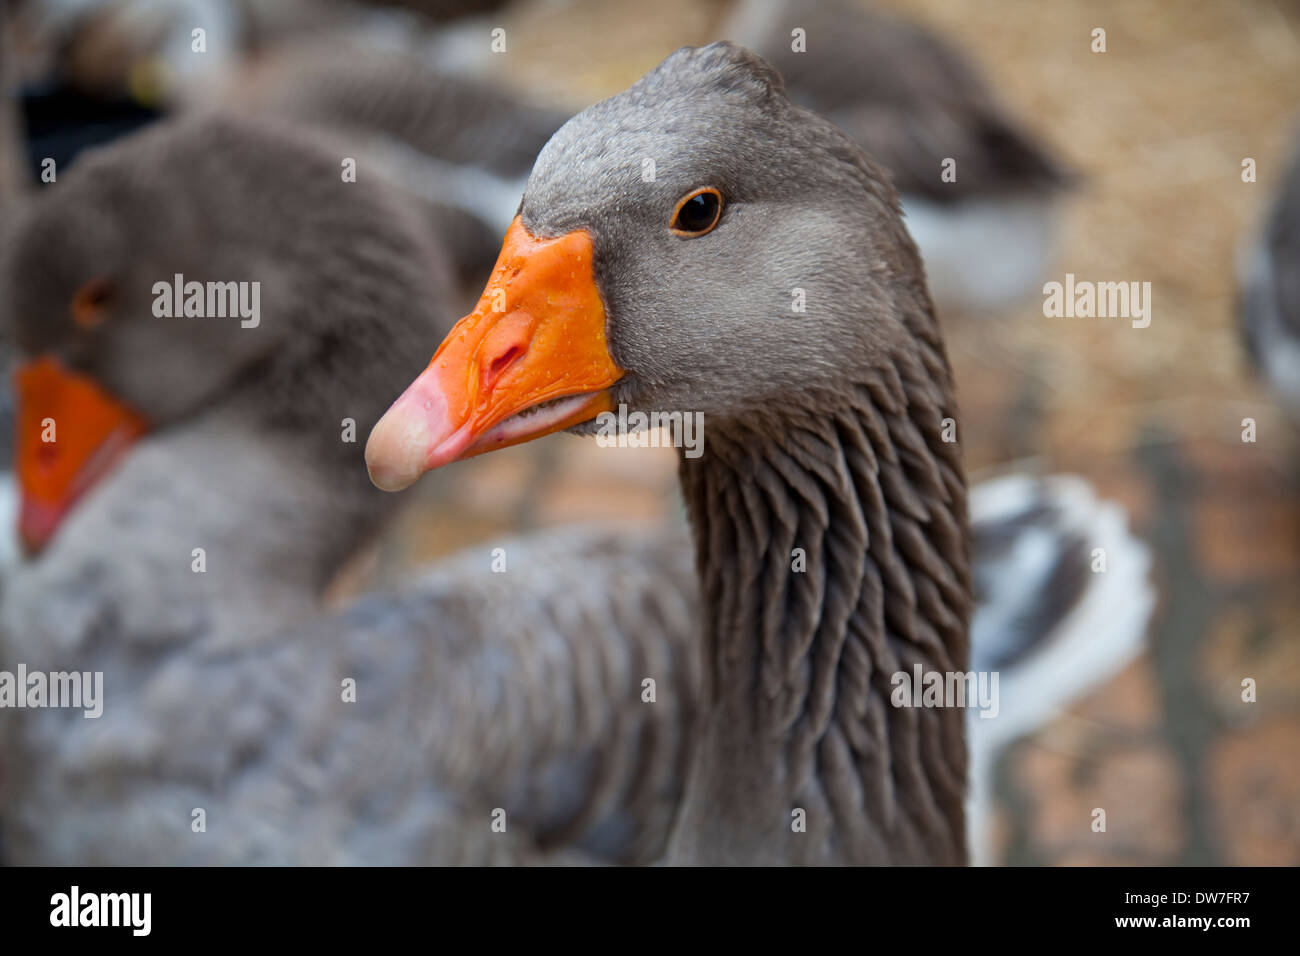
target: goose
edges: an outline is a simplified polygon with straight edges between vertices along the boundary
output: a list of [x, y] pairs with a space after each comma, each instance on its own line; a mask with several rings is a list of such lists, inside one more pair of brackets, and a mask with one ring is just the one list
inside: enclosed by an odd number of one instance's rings
[[[1072, 177], [1003, 105], [963, 52], [928, 29], [865, 4], [842, 0], [739, 0], [722, 28], [723, 38], [736, 41], [766, 58], [783, 77], [790, 99], [831, 119], [889, 172], [899, 192], [909, 228], [925, 262], [930, 291], [941, 314], [953, 311], [997, 313], [1037, 293], [1050, 262], [1062, 191]], [[945, 161], [955, 160], [955, 179], [947, 181], [941, 175]]]
[[[701, 600], [702, 710], [692, 765], [667, 859], [675, 864], [960, 863], [966, 861], [966, 738], [960, 708], [893, 706], [900, 673], [966, 673], [973, 589], [965, 482], [958, 443], [943, 438], [957, 424], [953, 383], [918, 257], [885, 174], [833, 124], [787, 100], [778, 73], [759, 56], [725, 41], [674, 53], [629, 89], [582, 112], [559, 130], [540, 154], [483, 296], [369, 434], [367, 468], [377, 487], [398, 492], [430, 469], [563, 429], [589, 434], [607, 427], [614, 410], [703, 415], [705, 454], [680, 457], [680, 483], [693, 530]], [[1007, 661], [1018, 655], [1004, 646], [983, 659]], [[1001, 505], [1000, 517], [1023, 524], [1025, 516]], [[642, 178], [646, 157], [656, 159], [657, 176]], [[1134, 611], [1138, 635], [1150, 602]], [[798, 289], [808, 313], [791, 308]]]
[[[0, 798], [8, 862], [45, 864], [634, 862], [659, 854], [683, 774], [695, 669], [685, 607], [693, 584], [688, 544], [581, 529], [501, 542], [509, 573], [491, 574], [487, 547], [423, 570], [408, 583], [331, 613], [321, 595], [341, 564], [393, 514], [395, 501], [371, 488], [345, 420], [363, 436], [387, 404], [391, 382], [416, 374], [422, 342], [447, 330], [449, 258], [411, 201], [375, 180], [341, 184], [335, 144], [324, 131], [217, 115], [173, 119], [87, 155], [53, 188], [19, 209], [0, 255], [0, 320], [19, 351], [17, 453], [23, 539], [32, 557], [11, 571], [0, 600], [0, 672], [103, 674], [98, 718], [79, 709], [0, 709], [5, 767]], [[188, 281], [261, 281], [259, 322], [246, 328], [239, 317], [159, 317], [155, 289], [180, 273]], [[642, 700], [646, 678], [658, 681], [659, 702]], [[57, 429], [53, 444], [41, 440], [49, 418]]]
[[1242, 256], [1238, 302], [1239, 319], [1248, 356], [1269, 384], [1290, 419], [1300, 423], [1300, 139], [1298, 139], [1278, 193], [1269, 210], [1262, 233]]
[[[399, 52], [381, 53], [370, 45], [345, 42], [331, 35], [270, 50], [238, 75], [240, 82], [213, 83], [205, 96], [187, 98], [183, 109], [202, 112], [214, 109], [305, 125], [328, 127], [347, 148], [339, 151], [357, 159], [362, 178], [378, 174], [419, 200], [415, 205], [438, 234], [457, 238], [445, 245], [460, 291], [480, 286], [496, 255], [497, 240], [508, 224], [522, 180], [539, 148], [567, 115], [525, 103], [486, 83], [454, 77], [428, 68], [416, 58]], [[33, 140], [34, 129], [27, 129], [30, 155], [40, 158], [54, 149], [64, 172], [76, 149], [91, 146], [96, 139], [121, 135], [120, 129], [105, 127], [98, 112], [85, 131], [52, 130], [50, 142]], [[0, 582], [20, 551], [16, 535], [17, 500], [7, 460], [0, 476]], [[0, 156], [0, 170], [8, 171], [3, 193], [19, 194], [22, 181], [17, 117], [6, 110], [2, 121], [15, 130]], [[8, 394], [0, 398], [0, 439], [9, 435]], [[7, 343], [0, 342], [0, 353], [7, 368]], [[12, 442], [0, 443], [4, 455]]]

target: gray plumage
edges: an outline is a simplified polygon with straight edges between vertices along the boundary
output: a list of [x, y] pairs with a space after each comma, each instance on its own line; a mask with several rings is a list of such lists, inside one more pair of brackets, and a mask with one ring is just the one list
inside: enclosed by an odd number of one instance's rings
[[301, 121], [382, 131], [439, 160], [462, 165], [474, 165], [506, 178], [526, 175], [540, 149], [567, 117], [566, 113], [530, 103], [489, 83], [440, 71], [417, 55], [331, 36], [278, 49], [253, 62], [222, 96], [251, 110], [291, 116]]
[[[510, 573], [492, 574], [487, 546], [430, 570], [395, 594], [371, 597], [337, 616], [314, 617], [308, 593], [292, 594], [282, 574], [260, 590], [215, 573], [218, 561], [243, 560], [257, 545], [247, 520], [234, 548], [212, 547], [205, 593], [187, 592], [171, 564], [158, 566], [147, 581], [137, 553], [112, 552], [131, 572], [74, 578], [64, 562], [35, 565], [3, 608], [8, 654], [33, 668], [103, 670], [106, 700], [99, 720], [66, 709], [8, 714], [6, 845], [9, 862], [57, 864], [454, 864], [642, 861], [659, 855], [684, 774], [685, 732], [691, 725], [693, 657], [672, 639], [688, 631], [689, 557], [682, 547], [586, 529], [497, 543], [508, 554]], [[123, 470], [123, 482], [155, 462], [134, 457]], [[191, 832], [192, 809], [205, 808], [207, 833]], [[657, 702], [641, 701], [641, 683], [656, 678]], [[168, 597], [163, 607], [139, 607], [151, 589]], [[356, 680], [356, 703], [344, 702], [341, 687], [347, 677]], [[216, 511], [220, 503], [190, 495], [190, 508]], [[152, 509], [150, 515], [184, 529], [181, 516]], [[492, 812], [505, 810], [506, 833], [492, 832]], [[232, 602], [245, 608], [242, 622], [219, 610]], [[296, 617], [301, 623], [277, 634], [270, 626]], [[109, 488], [86, 505], [102, 511]], [[662, 587], [642, 585], [652, 574]]]

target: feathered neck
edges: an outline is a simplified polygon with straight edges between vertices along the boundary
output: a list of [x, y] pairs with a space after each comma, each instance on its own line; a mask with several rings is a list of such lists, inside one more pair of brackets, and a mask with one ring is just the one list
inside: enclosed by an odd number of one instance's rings
[[674, 842], [675, 861], [709, 863], [960, 863], [966, 859], [962, 800], [967, 767], [961, 710], [891, 707], [892, 676], [919, 663], [927, 671], [965, 671], [970, 588], [965, 485], [956, 444], [945, 440], [944, 420], [955, 415], [947, 366], [937, 334], [836, 394], [807, 395], [766, 419], [710, 424], [703, 457], [681, 461], [680, 475], [694, 530], [704, 606], [704, 679], [707, 720]]

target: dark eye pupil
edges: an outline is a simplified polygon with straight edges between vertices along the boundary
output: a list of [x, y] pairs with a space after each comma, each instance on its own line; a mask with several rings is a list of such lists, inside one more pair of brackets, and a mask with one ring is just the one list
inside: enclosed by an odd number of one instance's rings
[[712, 226], [718, 214], [718, 196], [712, 192], [699, 194], [684, 202], [678, 213], [676, 228], [685, 232], [701, 232]]

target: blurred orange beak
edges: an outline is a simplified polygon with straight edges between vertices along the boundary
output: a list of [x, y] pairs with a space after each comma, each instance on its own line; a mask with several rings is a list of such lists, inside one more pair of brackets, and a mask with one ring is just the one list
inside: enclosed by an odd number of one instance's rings
[[533, 439], [589, 420], [613, 407], [609, 389], [625, 374], [609, 355], [605, 330], [605, 310], [594, 278], [592, 237], [583, 229], [550, 239], [533, 239], [517, 217], [508, 231], [498, 261], [476, 309], [457, 323], [424, 371], [376, 424], [367, 441], [366, 460], [372, 482], [382, 490], [403, 490], [426, 471], [460, 459]]
[[106, 393], [95, 381], [67, 370], [53, 359], [43, 358], [21, 365], [15, 375], [18, 402], [16, 466], [21, 498], [19, 532], [27, 553], [36, 554], [48, 541], [77, 499], [108, 473], [124, 451], [148, 430], [144, 418]]

